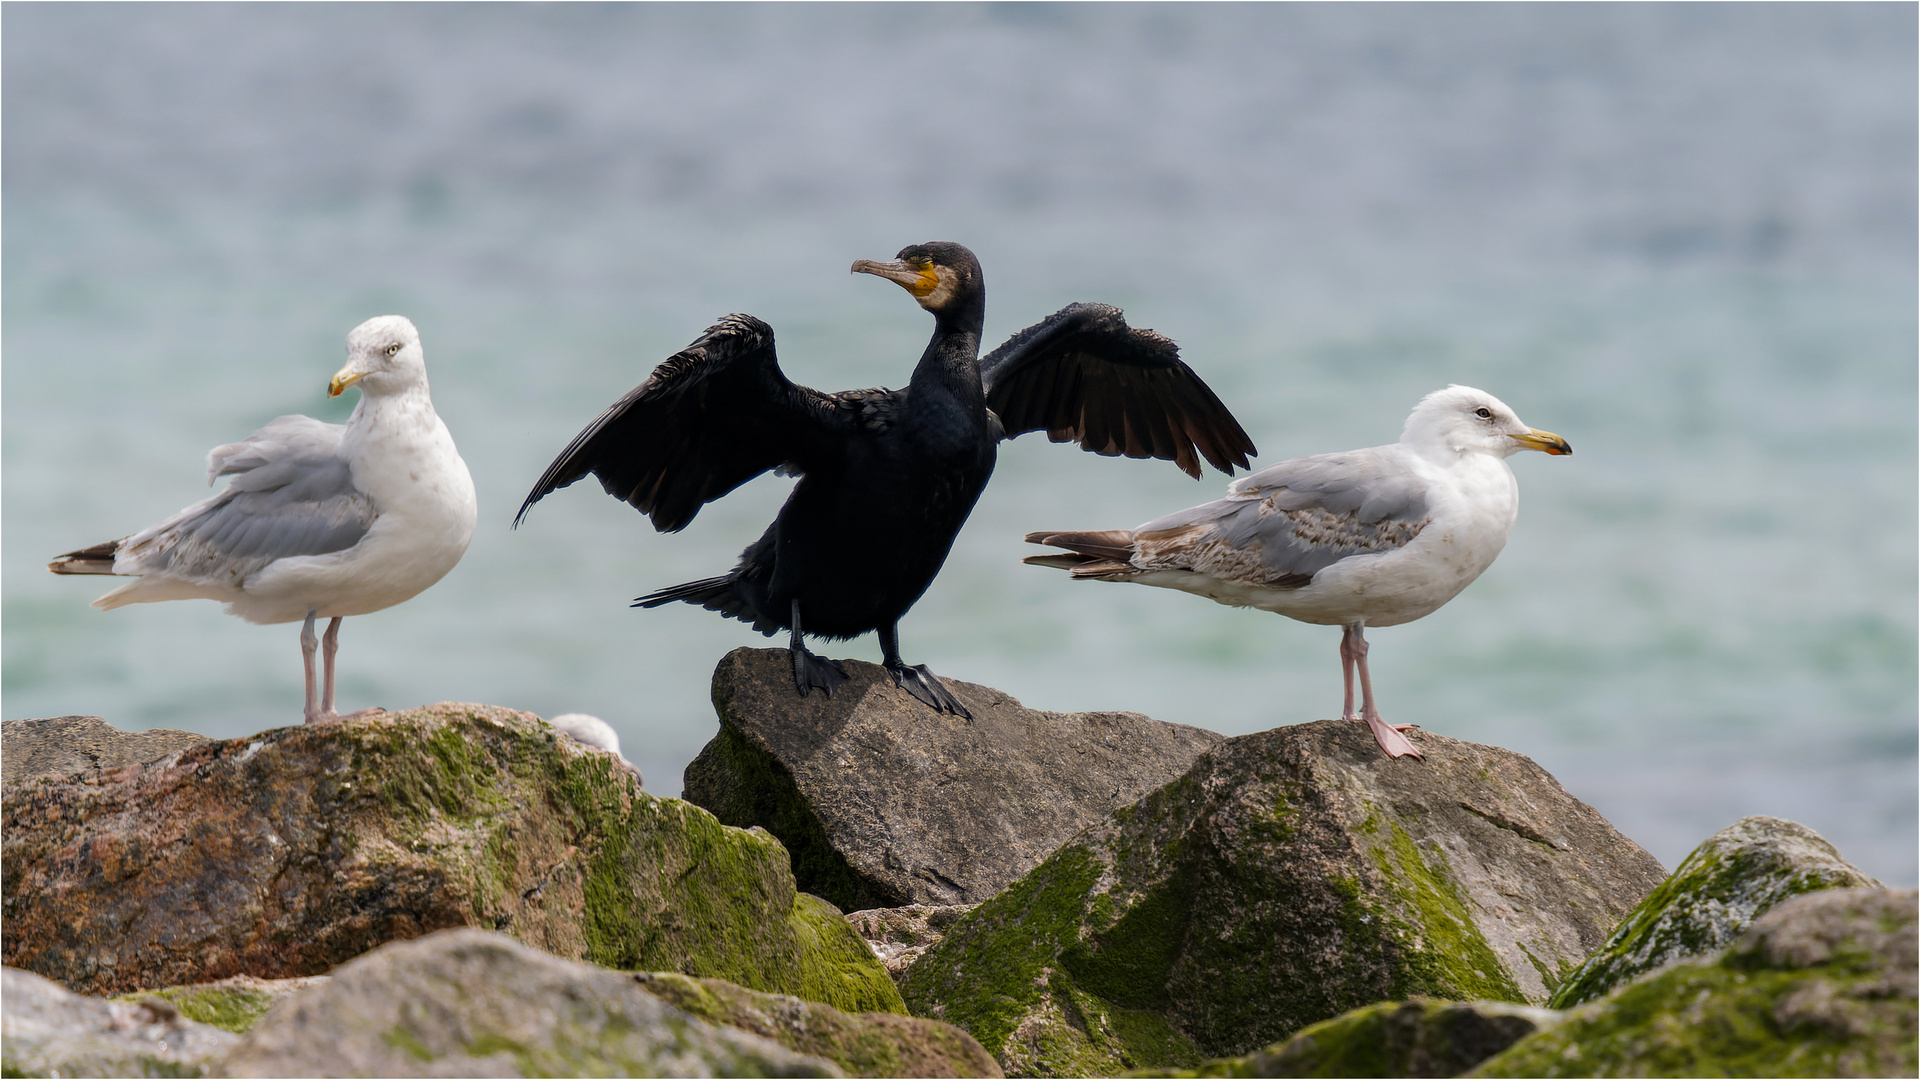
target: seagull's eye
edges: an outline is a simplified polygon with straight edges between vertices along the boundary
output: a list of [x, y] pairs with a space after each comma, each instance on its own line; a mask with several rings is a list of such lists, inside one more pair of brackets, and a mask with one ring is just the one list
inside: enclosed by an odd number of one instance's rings
[[[386, 356], [392, 356], [397, 354], [403, 348], [402, 344], [397, 342], [389, 345], [384, 351]], [[1485, 410], [1481, 411], [1484, 415]]]
[[1476, 409], [1474, 415], [1482, 419], [1491, 419], [1492, 415], [1491, 410], [1484, 406]]

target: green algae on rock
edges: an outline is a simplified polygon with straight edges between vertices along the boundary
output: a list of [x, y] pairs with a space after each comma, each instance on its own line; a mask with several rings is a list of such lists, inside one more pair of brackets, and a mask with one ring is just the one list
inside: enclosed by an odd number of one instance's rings
[[210, 1065], [237, 1043], [236, 1035], [185, 1017], [164, 1000], [109, 1001], [77, 995], [46, 978], [10, 967], [0, 971], [0, 1074], [9, 1077], [54, 1076], [195, 1077], [207, 1075]]
[[458, 925], [500, 930], [548, 952], [617, 968], [677, 971], [824, 1002], [849, 1011], [905, 1011], [890, 977], [831, 905], [796, 892], [786, 851], [764, 831], [730, 828], [696, 806], [646, 793], [614, 756], [564, 737], [533, 715], [481, 705], [442, 704], [355, 721], [281, 729], [186, 749], [154, 763], [25, 781], [5, 791], [4, 925], [0, 929], [5, 960], [91, 994], [205, 982], [240, 974], [277, 979], [318, 974], [384, 943]]
[[793, 1051], [831, 1061], [850, 1077], [1000, 1077], [1001, 1069], [974, 1038], [946, 1023], [888, 1013], [852, 1014], [789, 996], [751, 991], [724, 981], [664, 973], [634, 976], [641, 987], [666, 1002], [709, 1023], [735, 1028], [772, 1040]]
[[1873, 888], [1828, 889], [1783, 901], [1761, 916], [1733, 946], [1715, 958], [1671, 964], [1568, 1013], [1561, 1024], [1522, 1040], [1469, 1075], [1492, 1077], [1852, 1077], [1911, 1076], [1920, 1070], [1916, 1001], [1916, 892]]
[[457, 1076], [838, 1076], [840, 1071], [823, 1059], [799, 1054], [762, 1037], [703, 1021], [643, 990], [637, 976], [547, 955], [494, 932], [461, 928], [387, 945], [340, 967], [327, 982], [297, 994], [273, 1010], [218, 1063], [220, 1074], [235, 1076]]
[[1549, 1009], [1498, 1002], [1450, 1002], [1419, 998], [1404, 1002], [1381, 1002], [1308, 1027], [1288, 1040], [1243, 1057], [1210, 1061], [1194, 1069], [1135, 1074], [1181, 1077], [1456, 1077], [1510, 1046], [1518, 1039], [1556, 1023], [1562, 1014]]
[[327, 976], [269, 980], [242, 975], [214, 982], [170, 987], [115, 996], [114, 1001], [136, 1002], [149, 998], [157, 998], [170, 1004], [188, 1019], [237, 1034], [248, 1032], [273, 1005], [298, 990], [324, 982]]
[[1880, 883], [1852, 866], [1820, 835], [1794, 822], [1756, 815], [1739, 821], [1708, 838], [1624, 920], [1603, 945], [1563, 982], [1548, 1004], [1561, 1010], [1589, 1001], [1669, 962], [1712, 954], [1734, 942], [1756, 918], [1775, 905], [1797, 895], [1832, 888], [1874, 886]]
[[973, 1033], [1011, 1075], [1105, 1075], [1138, 1068], [1196, 1066], [1207, 1057], [1248, 1053], [1355, 1007], [1418, 996], [1543, 1004], [1555, 985], [1663, 875], [1659, 864], [1521, 755], [1427, 734], [1424, 760], [1384, 758], [1357, 723], [1325, 721], [1226, 740], [1180, 778], [1082, 833], [1012, 886], [962, 918], [904, 975], [901, 988], [913, 1013], [945, 1019]]

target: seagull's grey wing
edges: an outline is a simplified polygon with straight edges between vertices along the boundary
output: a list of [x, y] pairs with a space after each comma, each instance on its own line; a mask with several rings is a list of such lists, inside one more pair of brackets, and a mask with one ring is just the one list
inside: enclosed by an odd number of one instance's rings
[[1129, 327], [1119, 309], [1104, 304], [1075, 303], [1017, 334], [979, 361], [989, 407], [999, 416], [1007, 438], [1043, 429], [1054, 442], [1074, 441], [1096, 454], [1172, 460], [1193, 477], [1201, 475], [1196, 451], [1224, 473], [1248, 467], [1254, 444], [1218, 397], [1180, 358], [1174, 342], [1150, 330]]
[[140, 574], [164, 573], [181, 579], [237, 585], [267, 565], [282, 558], [325, 554], [350, 548], [366, 535], [378, 514], [370, 496], [353, 486], [350, 465], [338, 455], [343, 428], [302, 416], [280, 416], [243, 441], [217, 448], [208, 455], [210, 480], [226, 474], [236, 477], [225, 490], [120, 543], [117, 558], [131, 562], [125, 571]]
[[1288, 589], [1307, 585], [1319, 571], [1348, 557], [1394, 551], [1413, 541], [1431, 520], [1426, 484], [1400, 467], [1390, 447], [1296, 459], [1271, 466], [1233, 484], [1230, 497], [1154, 520], [1135, 530], [1140, 566], [1166, 559], [1185, 560], [1183, 565], [1212, 561], [1244, 568], [1260, 583]]
[[581, 431], [543, 472], [515, 517], [516, 526], [536, 501], [593, 473], [607, 492], [649, 514], [657, 531], [674, 532], [686, 526], [705, 503], [719, 498], [763, 472], [791, 463], [803, 467], [816, 448], [859, 423], [861, 392], [826, 394], [790, 382], [778, 368], [772, 328], [752, 315], [733, 314], [708, 329], [697, 340], [656, 367], [648, 378]]

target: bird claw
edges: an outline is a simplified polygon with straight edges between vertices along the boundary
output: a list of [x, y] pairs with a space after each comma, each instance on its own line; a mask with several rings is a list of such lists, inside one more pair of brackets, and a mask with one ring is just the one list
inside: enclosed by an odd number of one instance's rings
[[372, 707], [345, 714], [330, 711], [307, 714], [304, 718], [304, 724], [324, 724], [365, 719], [385, 714], [387, 710], [380, 707]]
[[814, 688], [819, 688], [830, 698], [834, 690], [847, 681], [848, 677], [839, 661], [818, 656], [803, 648], [790, 650], [795, 680], [799, 694], [804, 697]]
[[901, 687], [914, 697], [937, 712], [950, 713], [970, 721], [974, 718], [970, 712], [925, 665], [901, 665], [886, 667], [897, 687]]

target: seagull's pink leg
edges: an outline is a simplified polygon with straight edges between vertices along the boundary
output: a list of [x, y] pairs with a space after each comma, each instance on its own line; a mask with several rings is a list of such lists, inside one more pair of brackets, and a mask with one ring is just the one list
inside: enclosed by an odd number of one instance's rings
[[1355, 623], [1348, 627], [1342, 641], [1343, 667], [1350, 654], [1352, 666], [1357, 667], [1362, 695], [1362, 705], [1359, 717], [1351, 717], [1351, 687], [1349, 678], [1348, 700], [1349, 718], [1359, 719], [1367, 724], [1380, 747], [1391, 757], [1422, 757], [1416, 747], [1401, 733], [1412, 728], [1416, 725], [1392, 725], [1384, 721], [1375, 705], [1367, 661], [1368, 645], [1364, 638], [1363, 623]]
[[385, 711], [379, 708], [371, 708], [344, 715], [335, 712], [335, 668], [338, 645], [338, 634], [343, 617], [333, 617], [330, 622], [323, 639], [324, 686], [320, 717], [320, 721], [327, 721], [359, 719], [378, 714]]
[[[315, 654], [318, 644], [314, 631], [316, 612], [310, 608], [300, 638], [304, 664], [305, 688], [304, 722], [309, 724], [322, 722], [322, 717], [316, 694]], [[329, 699], [329, 712], [331, 707]]]
[[1351, 643], [1358, 625], [1344, 627], [1340, 647], [1340, 655], [1343, 669], [1344, 701], [1342, 719], [1359, 720], [1360, 716], [1355, 709], [1354, 687], [1356, 656]]

